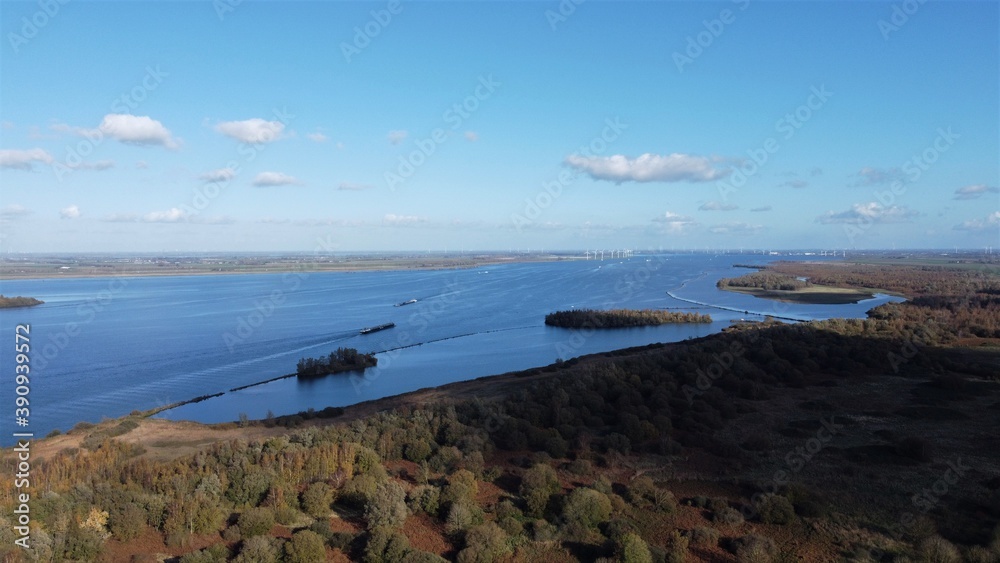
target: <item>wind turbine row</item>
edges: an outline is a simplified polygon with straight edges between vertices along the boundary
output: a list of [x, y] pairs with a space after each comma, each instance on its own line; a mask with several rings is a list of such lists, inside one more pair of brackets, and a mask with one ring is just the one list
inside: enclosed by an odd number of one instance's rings
[[604, 250], [598, 250], [590, 251], [589, 249], [585, 251], [585, 258], [590, 261], [592, 252], [593, 256], [593, 259], [598, 260], [598, 254], [601, 254], [599, 259], [603, 261], [605, 256], [605, 252], [609, 252], [610, 258], [628, 258], [633, 257], [634, 251], [630, 249], [614, 249], [606, 251]]

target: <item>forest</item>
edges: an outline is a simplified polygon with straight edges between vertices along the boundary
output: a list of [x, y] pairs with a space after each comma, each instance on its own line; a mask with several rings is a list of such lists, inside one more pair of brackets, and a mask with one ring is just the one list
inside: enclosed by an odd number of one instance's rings
[[811, 285], [808, 281], [800, 280], [795, 277], [783, 274], [768, 272], [756, 272], [735, 278], [724, 278], [719, 280], [716, 285], [721, 289], [728, 287], [753, 288], [768, 290], [782, 290], [786, 291], [802, 289]]
[[681, 312], [652, 309], [635, 310], [629, 309], [602, 310], [586, 309], [574, 309], [554, 312], [546, 315], [545, 320], [545, 325], [567, 328], [577, 328], [602, 329], [647, 326], [653, 326], [671, 323], [712, 323], [711, 315], [686, 312]]
[[[722, 561], [996, 562], [1000, 556], [1000, 463], [994, 434], [1000, 425], [1000, 281], [995, 275], [948, 270], [912, 272], [862, 267], [780, 265], [782, 273], [820, 278], [831, 285], [856, 283], [904, 293], [911, 301], [874, 308], [867, 319], [838, 319], [789, 325], [773, 321], [736, 324], [719, 334], [672, 344], [659, 344], [570, 359], [548, 366], [436, 390], [433, 403], [417, 398], [337, 410], [333, 419], [314, 412], [216, 429], [258, 434], [256, 438], [220, 439], [171, 458], [133, 434], [147, 424], [140, 415], [96, 426], [84, 424], [51, 439], [66, 445], [34, 466], [33, 550], [13, 549], [10, 521], [0, 522], [4, 561], [363, 562], [651, 562]], [[9, 515], [15, 489], [8, 479], [0, 483], [0, 503]], [[15, 457], [5, 450], [2, 469], [13, 474]]]

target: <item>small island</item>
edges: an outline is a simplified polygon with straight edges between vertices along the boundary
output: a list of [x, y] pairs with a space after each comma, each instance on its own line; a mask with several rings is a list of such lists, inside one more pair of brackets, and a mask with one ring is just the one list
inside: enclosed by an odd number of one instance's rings
[[355, 348], [346, 348], [340, 347], [327, 357], [313, 358], [301, 358], [297, 365], [296, 376], [300, 378], [306, 378], [321, 377], [332, 374], [354, 371], [360, 371], [377, 365], [377, 359], [374, 354], [359, 353]]
[[721, 278], [717, 283], [718, 289], [752, 295], [756, 297], [786, 302], [812, 304], [850, 304], [874, 297], [874, 292], [862, 289], [844, 288], [814, 284], [806, 280], [782, 274], [765, 271], [761, 271], [734, 278]]
[[34, 298], [18, 296], [16, 297], [7, 297], [0, 294], [0, 308], [7, 308], [30, 307], [39, 305], [45, 303], [42, 301]]
[[634, 310], [627, 309], [605, 310], [581, 309], [577, 310], [558, 311], [545, 316], [545, 325], [567, 328], [599, 328], [603, 329], [648, 326], [654, 326], [673, 323], [712, 323], [710, 315], [687, 312], [676, 312], [652, 309]]

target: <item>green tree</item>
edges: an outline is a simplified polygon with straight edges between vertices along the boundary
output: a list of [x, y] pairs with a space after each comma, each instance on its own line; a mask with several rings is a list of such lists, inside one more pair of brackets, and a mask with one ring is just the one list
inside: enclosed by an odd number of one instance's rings
[[457, 559], [458, 563], [491, 563], [498, 560], [511, 551], [507, 534], [494, 523], [488, 522], [468, 530], [465, 540], [466, 546], [458, 555]]
[[524, 473], [520, 489], [520, 493], [525, 500], [530, 515], [538, 517], [542, 516], [548, 503], [550, 496], [558, 492], [561, 488], [558, 478], [554, 469], [546, 464], [538, 463]]
[[604, 494], [592, 489], [580, 487], [572, 491], [567, 498], [563, 510], [563, 517], [567, 524], [578, 524], [590, 529], [606, 521], [610, 518], [612, 508], [610, 499]]
[[769, 524], [776, 524], [783, 525], [788, 524], [794, 521], [796, 517], [793, 505], [786, 497], [776, 494], [768, 493], [759, 498], [755, 503], [755, 507], [762, 522]]
[[398, 528], [403, 524], [408, 514], [408, 510], [405, 501], [406, 497], [405, 492], [399, 484], [394, 482], [389, 482], [379, 485], [365, 506], [365, 517], [369, 530], [380, 528]]
[[483, 521], [483, 513], [480, 507], [464, 502], [454, 503], [450, 507], [446, 521], [446, 529], [451, 533], [459, 532], [467, 529]]
[[280, 547], [274, 539], [263, 536], [255, 536], [244, 541], [240, 553], [233, 561], [233, 563], [279, 563], [281, 552]]
[[478, 491], [478, 484], [475, 475], [471, 472], [465, 469], [459, 469], [448, 477], [448, 481], [441, 495], [441, 503], [447, 505], [459, 502], [474, 502]]
[[233, 467], [229, 471], [229, 486], [225, 494], [236, 506], [257, 506], [264, 498], [271, 485], [271, 474], [255, 465], [245, 463]]
[[330, 513], [331, 504], [333, 500], [333, 490], [330, 486], [323, 482], [317, 482], [309, 485], [302, 494], [301, 502], [302, 508], [307, 514], [317, 519], [327, 517]]
[[371, 532], [362, 557], [363, 563], [401, 563], [409, 550], [409, 546], [407, 538], [397, 531], [392, 531], [382, 527]]
[[[226, 563], [229, 559], [229, 551], [224, 544], [217, 544], [204, 549], [187, 554], [180, 559], [180, 563]], [[268, 563], [267, 561], [255, 560], [261, 563]]]
[[402, 563], [447, 563], [447, 560], [438, 555], [432, 553], [414, 550], [409, 550], [402, 559]]
[[440, 490], [436, 487], [432, 485], [418, 485], [408, 494], [408, 505], [412, 513], [421, 511], [429, 515], [434, 516], [438, 514], [440, 506]]
[[255, 536], [267, 534], [274, 525], [275, 522], [273, 510], [265, 507], [256, 507], [244, 511], [239, 517], [237, 522], [243, 538], [249, 538]]
[[325, 546], [323, 538], [317, 533], [307, 530], [302, 530], [294, 534], [291, 540], [286, 546], [286, 563], [323, 563], [326, 559]]
[[146, 511], [139, 505], [133, 502], [126, 503], [112, 506], [109, 512], [108, 529], [116, 538], [122, 541], [127, 541], [138, 537], [146, 523], [147, 518]]
[[622, 543], [620, 547], [620, 554], [622, 563], [652, 563], [653, 559], [647, 543], [641, 537], [634, 533], [626, 533], [622, 539]]
[[404, 449], [404, 457], [408, 460], [419, 463], [426, 460], [431, 455], [432, 451], [431, 447], [425, 439], [418, 439], [406, 445]]

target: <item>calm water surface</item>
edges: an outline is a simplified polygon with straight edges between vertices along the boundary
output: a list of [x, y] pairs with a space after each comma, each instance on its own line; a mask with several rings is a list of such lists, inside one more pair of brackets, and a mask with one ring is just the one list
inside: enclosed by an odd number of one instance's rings
[[[254, 418], [350, 404], [427, 387], [546, 364], [584, 354], [658, 342], [673, 342], [717, 332], [735, 319], [772, 315], [801, 320], [864, 316], [868, 309], [895, 298], [882, 296], [853, 305], [804, 305], [784, 304], [715, 289], [716, 279], [746, 273], [731, 266], [735, 263], [764, 263], [763, 256], [639, 255], [623, 260], [586, 260], [479, 267], [465, 270], [244, 275], [2, 281], [0, 293], [38, 297], [47, 303], [31, 309], [0, 310], [0, 332], [13, 350], [15, 324], [30, 323], [32, 348], [31, 429], [37, 435], [75, 425], [223, 391], [223, 396], [163, 412], [160, 417], [213, 422], [236, 420], [242, 412]], [[710, 313], [715, 321], [708, 325], [675, 325], [597, 332], [584, 339], [573, 331], [544, 326], [545, 313], [575, 307], [666, 308]], [[333, 376], [304, 383], [292, 378], [233, 392], [229, 389], [293, 372], [298, 358], [325, 355], [341, 345], [379, 354], [379, 366], [364, 377]], [[357, 333], [362, 327], [394, 322], [397, 327], [364, 336]], [[3, 352], [4, 373], [13, 373], [14, 355]], [[13, 384], [2, 389], [3, 403], [13, 405]], [[414, 298], [418, 303], [394, 306]]]

